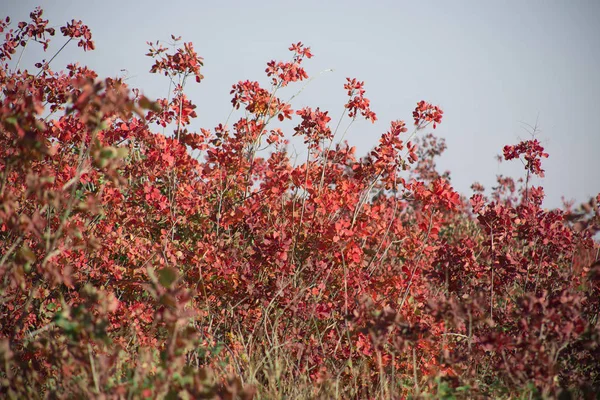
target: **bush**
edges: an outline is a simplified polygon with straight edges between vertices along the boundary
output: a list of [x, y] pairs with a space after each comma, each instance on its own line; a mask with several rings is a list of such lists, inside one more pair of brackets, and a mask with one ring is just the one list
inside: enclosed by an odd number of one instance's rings
[[[235, 123], [191, 132], [195, 106], [184, 92], [190, 78], [201, 83], [203, 61], [188, 42], [170, 52], [159, 43], [150, 43], [151, 72], [164, 74], [175, 88], [170, 98], [151, 101], [119, 79], [99, 79], [95, 71], [72, 63], [59, 73], [49, 67], [53, 59], [36, 64], [37, 73], [19, 69], [20, 54], [37, 41], [46, 50], [54, 33], [38, 8], [11, 30], [9, 17], [0, 26], [5, 38], [0, 51], [0, 239], [1, 300], [0, 305], [0, 391], [9, 398], [63, 397], [272, 398], [536, 397], [591, 396], [599, 388], [600, 266], [594, 234], [600, 229], [599, 197], [577, 209], [543, 210], [543, 188], [530, 186], [531, 175], [543, 175], [541, 160], [548, 156], [535, 138], [504, 148], [504, 159], [520, 159], [525, 167], [525, 180], [500, 177], [488, 198], [479, 184], [470, 200], [460, 196], [450, 185], [449, 175], [437, 172], [435, 160], [445, 149], [444, 141], [425, 131], [442, 123], [443, 110], [422, 100], [417, 103], [411, 124], [394, 120], [371, 153], [357, 159], [354, 148], [339, 139], [341, 127], [331, 129], [329, 113], [318, 108], [292, 109], [292, 104], [277, 97], [281, 88], [308, 79], [303, 63], [313, 55], [301, 42], [291, 46], [291, 61], [267, 63], [268, 90], [251, 81], [238, 82], [231, 90]], [[376, 121], [362, 82], [347, 78], [346, 127], [359, 118]], [[284, 132], [276, 126], [287, 119], [297, 123], [292, 134], [305, 140], [307, 158], [295, 165], [287, 152]], [[90, 31], [80, 20], [60, 29], [67, 42], [75, 41], [85, 51], [95, 49]]]

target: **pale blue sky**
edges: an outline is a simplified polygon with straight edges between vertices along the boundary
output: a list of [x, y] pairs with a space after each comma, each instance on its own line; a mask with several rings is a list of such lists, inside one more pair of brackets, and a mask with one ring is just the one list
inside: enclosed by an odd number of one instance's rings
[[[41, 5], [53, 25], [59, 26], [75, 17], [90, 26], [98, 50], [85, 54], [74, 45], [53, 63], [53, 69], [73, 59], [94, 69], [102, 76], [122, 75], [125, 68], [130, 78], [128, 83], [152, 97], [166, 97], [169, 83], [163, 78], [148, 73], [152, 61], [144, 55], [147, 50], [146, 41], [167, 41], [172, 33], [194, 43], [196, 49], [205, 59], [204, 82], [188, 86], [188, 96], [198, 105], [196, 127], [212, 128], [225, 120], [230, 110], [230, 87], [239, 80], [258, 80], [268, 87], [264, 72], [267, 60], [288, 58], [287, 46], [300, 40], [312, 48], [315, 57], [305, 63], [309, 76], [331, 67], [335, 71], [321, 75], [295, 100], [294, 109], [307, 105], [328, 109], [335, 122], [346, 99], [342, 86], [346, 77], [355, 77], [366, 82], [367, 95], [379, 119], [376, 124], [356, 123], [346, 137], [362, 156], [369, 150], [394, 119], [410, 120], [415, 103], [422, 99], [440, 105], [445, 111], [443, 123], [435, 132], [447, 140], [448, 149], [438, 164], [452, 172], [452, 183], [462, 194], [471, 195], [470, 184], [477, 180], [490, 189], [498, 172], [516, 177], [525, 175], [521, 165], [515, 162], [497, 164], [495, 157], [505, 145], [529, 138], [521, 123], [540, 124], [540, 139], [551, 157], [543, 162], [547, 177], [541, 181], [547, 193], [546, 207], [560, 206], [561, 195], [583, 201], [600, 191], [600, 132], [597, 124], [600, 113], [600, 0], [549, 1], [311, 1], [166, 1], [0, 0], [1, 13], [22, 21], [36, 5]], [[33, 62], [33, 50], [25, 55], [24, 63]], [[56, 38], [51, 53], [64, 42]]]

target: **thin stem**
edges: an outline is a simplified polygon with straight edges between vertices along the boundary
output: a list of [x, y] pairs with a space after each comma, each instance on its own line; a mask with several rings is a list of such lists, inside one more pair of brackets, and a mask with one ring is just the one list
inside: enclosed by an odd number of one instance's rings
[[418, 398], [420, 391], [418, 377], [417, 367], [416, 354], [416, 346], [413, 346], [412, 350], [413, 366], [413, 373], [414, 385], [415, 393]]
[[493, 320], [493, 312], [494, 290], [494, 271], [495, 253], [494, 240], [493, 229], [491, 229], [491, 247], [492, 257], [490, 269], [491, 273], [491, 278], [490, 299], [490, 318], [492, 322]]
[[61, 52], [73, 39], [71, 36], [68, 41], [64, 43], [62, 47], [55, 53], [51, 59], [44, 64], [40, 70], [36, 75], [36, 79], [40, 75]]
[[29, 37], [26, 42], [22, 49], [15, 67], [14, 70], [15, 72], [18, 71], [19, 66], [25, 50], [26, 49], [28, 44], [31, 39], [31, 37]]
[[90, 364], [95, 389], [97, 394], [101, 393], [100, 392], [99, 384], [98, 380], [98, 376], [96, 371], [95, 364], [93, 356], [93, 352], [90, 344], [88, 342], [88, 349]]
[[[401, 302], [398, 309], [402, 309], [402, 308], [410, 292], [411, 284], [412, 286], [414, 276], [418, 267], [418, 264], [423, 255], [423, 251], [421, 250], [416, 260], [415, 259], [415, 264], [411, 272], [411, 276], [410, 276], [408, 284]], [[428, 228], [425, 239], [423, 242], [423, 250], [427, 244], [430, 234], [432, 226], [434, 211], [432, 210], [430, 217]]]
[[[334, 142], [335, 137], [343, 119], [345, 115], [345, 112], [342, 112], [342, 113], [335, 129], [332, 137], [330, 141], [329, 145], [327, 149], [324, 153], [322, 171], [319, 186], [319, 193], [321, 192], [324, 181], [324, 178], [326, 166], [328, 159], [328, 154]], [[354, 121], [356, 117], [354, 117], [349, 127]]]
[[0, 268], [4, 265], [9, 256], [13, 253], [17, 246], [23, 241], [24, 237], [22, 234], [11, 246], [5, 253], [0, 261]]

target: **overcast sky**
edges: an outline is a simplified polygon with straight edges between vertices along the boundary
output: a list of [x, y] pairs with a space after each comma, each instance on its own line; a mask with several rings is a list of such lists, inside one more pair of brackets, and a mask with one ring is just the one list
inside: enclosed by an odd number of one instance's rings
[[[304, 65], [311, 77], [326, 69], [334, 69], [313, 81], [291, 105], [296, 109], [308, 105], [328, 110], [336, 122], [346, 100], [343, 84], [346, 76], [365, 81], [367, 95], [379, 119], [376, 124], [355, 123], [346, 137], [362, 156], [373, 147], [392, 119], [410, 120], [416, 102], [423, 99], [444, 108], [444, 121], [435, 134], [445, 138], [449, 148], [439, 162], [441, 170], [451, 170], [453, 187], [470, 197], [470, 185], [477, 180], [489, 189], [495, 182], [496, 174], [524, 177], [522, 165], [515, 161], [498, 164], [495, 159], [504, 145], [530, 138], [524, 127], [538, 123], [541, 132], [538, 137], [551, 157], [542, 163], [547, 177], [540, 181], [547, 193], [546, 207], [560, 206], [562, 196], [583, 202], [600, 191], [600, 135], [598, 124], [600, 113], [600, 0], [530, 1], [324, 1], [168, 1], [0, 0], [2, 14], [10, 15], [16, 21], [25, 20], [34, 6], [41, 5], [51, 24], [57, 27], [74, 18], [83, 20], [91, 29], [97, 50], [86, 54], [73, 45], [52, 63], [53, 70], [75, 60], [96, 70], [102, 77], [128, 75], [128, 83], [152, 97], [167, 97], [168, 83], [164, 77], [148, 74], [152, 61], [145, 55], [148, 41], [169, 41], [171, 34], [183, 36], [183, 40], [193, 42], [198, 53], [205, 58], [204, 82], [188, 85], [188, 95], [198, 107], [196, 127], [212, 128], [226, 119], [231, 109], [229, 90], [238, 80], [257, 80], [268, 87], [264, 71], [267, 60], [287, 60], [289, 44], [300, 41], [311, 47], [315, 56]], [[47, 57], [28, 49], [22, 65]], [[65, 42], [58, 36], [50, 50], [50, 56]]]

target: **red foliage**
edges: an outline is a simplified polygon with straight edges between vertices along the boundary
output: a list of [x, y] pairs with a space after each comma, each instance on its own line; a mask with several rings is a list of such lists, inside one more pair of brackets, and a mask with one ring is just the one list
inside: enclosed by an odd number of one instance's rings
[[[599, 386], [600, 288], [595, 234], [600, 228], [599, 197], [576, 210], [543, 210], [543, 188], [517, 188], [513, 179], [500, 176], [489, 200], [477, 183], [469, 201], [453, 190], [449, 174], [436, 171], [435, 158], [445, 150], [445, 143], [430, 134], [417, 138], [424, 128], [442, 123], [442, 109], [420, 100], [413, 113], [415, 129], [409, 134], [404, 121], [393, 121], [375, 148], [360, 160], [347, 142], [335, 143], [328, 112], [308, 107], [298, 110], [276, 96], [280, 88], [309, 77], [301, 63], [313, 55], [301, 42], [291, 46], [292, 61], [267, 63], [270, 91], [249, 80], [235, 84], [231, 91], [234, 110], [244, 109], [232, 125], [189, 132], [196, 108], [184, 92], [188, 76], [201, 82], [203, 61], [188, 42], [171, 53], [159, 43], [151, 44], [152, 72], [165, 74], [174, 84], [174, 96], [152, 102], [117, 79], [98, 80], [95, 72], [71, 63], [64, 72], [53, 72], [45, 61], [36, 75], [10, 67], [11, 56], [31, 38], [47, 48], [46, 34], [53, 35], [39, 9], [8, 33], [0, 54], [0, 285], [0, 393], [15, 397], [32, 397], [44, 390], [48, 397], [109, 396], [220, 398], [250, 398], [257, 389], [264, 397], [325, 397], [364, 398], [455, 394], [465, 390], [469, 397], [537, 395], [555, 396], [567, 389], [582, 395]], [[346, 79], [348, 117], [376, 121], [362, 81]], [[506, 160], [524, 156], [527, 172], [543, 176], [540, 159], [548, 156], [536, 139], [503, 149]], [[306, 161], [294, 164], [286, 150], [283, 131], [273, 123], [296, 118], [293, 135], [302, 137], [307, 147]], [[60, 30], [86, 50], [93, 50], [90, 31], [80, 22], [72, 22]], [[152, 126], [173, 127], [172, 135], [152, 132]], [[7, 17], [0, 30], [10, 29]]]
[[544, 177], [544, 171], [541, 167], [541, 158], [547, 158], [548, 154], [544, 152], [544, 148], [540, 144], [537, 139], [522, 142], [515, 146], [505, 146], [503, 150], [505, 160], [511, 160], [519, 157], [524, 154], [525, 164], [525, 169], [532, 173], [541, 177]]

